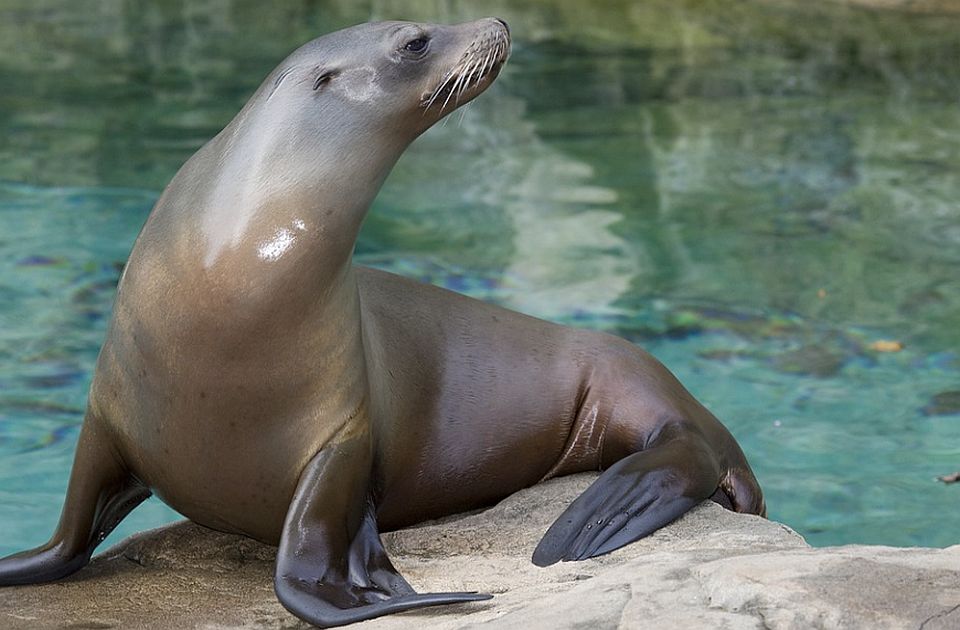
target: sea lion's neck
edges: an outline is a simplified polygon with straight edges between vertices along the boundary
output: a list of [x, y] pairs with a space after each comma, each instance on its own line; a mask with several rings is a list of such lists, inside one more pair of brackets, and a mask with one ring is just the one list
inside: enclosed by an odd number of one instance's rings
[[336, 133], [293, 135], [271, 117], [242, 114], [191, 158], [172, 181], [156, 205], [136, 248], [180, 249], [177, 259], [188, 256], [196, 267], [213, 277], [228, 274], [241, 284], [270, 285], [293, 278], [300, 288], [316, 293], [344, 276], [343, 271], [349, 265], [358, 232], [370, 205], [405, 146], [390, 146], [389, 141], [379, 137], [345, 139]]
[[379, 139], [356, 139], [350, 153], [339, 149], [341, 139], [333, 133], [330, 137], [293, 137], [273, 127], [269, 117], [253, 117], [237, 120], [211, 143], [210, 152], [217, 157], [210, 161], [209, 190], [203, 207], [199, 209], [204, 265], [211, 268], [224, 255], [245, 251], [253, 253], [267, 267], [290, 254], [307, 260], [312, 252], [322, 268], [333, 272], [348, 263], [362, 222], [382, 184], [403, 149], [378, 146]]
[[224, 308], [244, 313], [243, 323], [253, 329], [268, 321], [279, 330], [296, 330], [333, 314], [359, 327], [359, 314], [355, 299], [356, 282], [350, 270], [353, 249], [363, 218], [402, 149], [384, 150], [382, 146], [368, 144], [365, 152], [343, 153], [333, 146], [313, 147], [288, 138], [282, 147], [283, 134], [271, 127], [239, 126], [235, 122], [204, 147], [183, 167], [159, 199], [130, 257], [138, 278], [126, 278], [125, 283], [150, 285], [158, 300], [190, 290], [180, 302], [201, 325], [209, 317], [213, 322]]

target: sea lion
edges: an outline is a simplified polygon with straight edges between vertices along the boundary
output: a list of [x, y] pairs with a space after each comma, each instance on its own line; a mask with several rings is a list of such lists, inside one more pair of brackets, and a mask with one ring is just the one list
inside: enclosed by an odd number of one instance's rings
[[538, 566], [604, 554], [661, 527], [710, 496], [735, 510], [763, 514], [762, 493], [739, 446], [726, 429], [654, 358], [620, 338], [556, 325], [350, 262], [360, 225], [383, 180], [407, 146], [428, 127], [490, 86], [508, 56], [510, 39], [506, 23], [493, 18], [455, 26], [392, 22], [360, 25], [321, 37], [301, 47], [272, 72], [230, 124], [186, 162], [161, 195], [131, 252], [96, 368], [60, 523], [47, 545], [0, 560], [0, 585], [54, 581], [86, 565], [94, 549], [121, 519], [152, 493], [197, 523], [279, 545], [275, 581], [278, 598], [294, 615], [319, 626], [334, 626], [417, 607], [485, 599], [477, 593], [417, 594], [390, 563], [378, 532], [484, 505], [552, 476], [597, 469], [605, 471], [548, 530], [532, 557]]

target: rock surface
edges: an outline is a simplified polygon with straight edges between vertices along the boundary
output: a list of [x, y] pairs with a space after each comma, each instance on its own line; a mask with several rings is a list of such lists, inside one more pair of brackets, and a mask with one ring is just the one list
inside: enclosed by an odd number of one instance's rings
[[[926, 630], [960, 628], [960, 546], [938, 549], [855, 546], [813, 549], [786, 526], [756, 517], [734, 514], [708, 502], [678, 521], [648, 538], [602, 558], [539, 569], [528, 561], [538, 538], [562, 509], [592, 481], [593, 475], [583, 475], [555, 480], [515, 494], [486, 511], [455, 517], [384, 535], [385, 545], [402, 573], [420, 590], [481, 590], [497, 595], [492, 601], [414, 611], [358, 624], [358, 628], [663, 628], [922, 628]], [[273, 596], [271, 575], [275, 550], [247, 539], [215, 532], [184, 522], [135, 536], [97, 557], [89, 567], [59, 584], [0, 589], [0, 627], [10, 629], [196, 628], [200, 629], [255, 628], [282, 629], [308, 627], [284, 611]]]

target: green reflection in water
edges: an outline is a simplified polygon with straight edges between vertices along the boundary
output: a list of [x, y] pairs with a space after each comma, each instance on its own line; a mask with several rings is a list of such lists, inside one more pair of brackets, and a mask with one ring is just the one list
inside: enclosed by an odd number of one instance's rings
[[[5, 187], [0, 198], [0, 358], [0, 453], [0, 520], [18, 525], [2, 541], [38, 542], [55, 519], [85, 391], [117, 271], [152, 200], [184, 160], [231, 118], [266, 73], [296, 45], [326, 31], [369, 19], [405, 18], [450, 22], [494, 13], [510, 21], [516, 40], [514, 56], [498, 84], [459, 116], [419, 140], [393, 173], [365, 228], [357, 250], [363, 260], [548, 318], [622, 333], [660, 356], [738, 435], [769, 492], [772, 517], [784, 519], [819, 545], [846, 542], [945, 545], [956, 542], [957, 489], [934, 484], [930, 478], [960, 467], [960, 410], [949, 406], [960, 381], [960, 66], [960, 14], [857, 10], [828, 2], [692, 1], [604, 2], [601, 8], [572, 0], [517, 3], [417, 2], [289, 2], [279, 7], [251, 1], [73, 2], [6, 0], [0, 8], [0, 179], [30, 185]], [[870, 348], [881, 337], [902, 341], [904, 351], [885, 355]], [[139, 526], [167, 518], [154, 506]]]

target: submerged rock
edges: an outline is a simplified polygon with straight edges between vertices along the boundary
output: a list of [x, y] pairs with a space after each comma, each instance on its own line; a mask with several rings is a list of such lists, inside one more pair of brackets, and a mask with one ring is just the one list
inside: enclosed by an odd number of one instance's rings
[[809, 375], [822, 378], [832, 377], [837, 375], [846, 363], [846, 357], [833, 349], [822, 345], [813, 344], [783, 353], [775, 357], [772, 362], [773, 369], [786, 373]]
[[950, 390], [937, 393], [933, 396], [928, 404], [923, 407], [921, 411], [927, 416], [936, 416], [943, 415], [960, 414], [960, 390]]
[[[545, 528], [594, 478], [592, 474], [557, 479], [518, 493], [491, 508], [477, 513], [456, 516], [385, 535], [385, 544], [399, 569], [420, 590], [480, 590], [496, 594], [493, 601], [413, 611], [356, 625], [361, 628], [467, 628], [482, 624], [497, 628], [562, 628], [579, 627], [628, 628], [793, 628], [797, 627], [950, 628], [960, 627], [960, 545], [942, 550], [855, 546], [813, 549], [786, 526], [756, 517], [731, 513], [709, 502], [700, 506], [679, 521], [648, 538], [602, 558], [538, 569], [528, 559]], [[0, 589], [0, 627], [12, 629], [95, 628], [306, 628], [277, 603], [271, 586], [275, 549], [241, 537], [218, 533], [184, 522], [134, 536], [101, 555], [75, 577], [56, 584]]]

